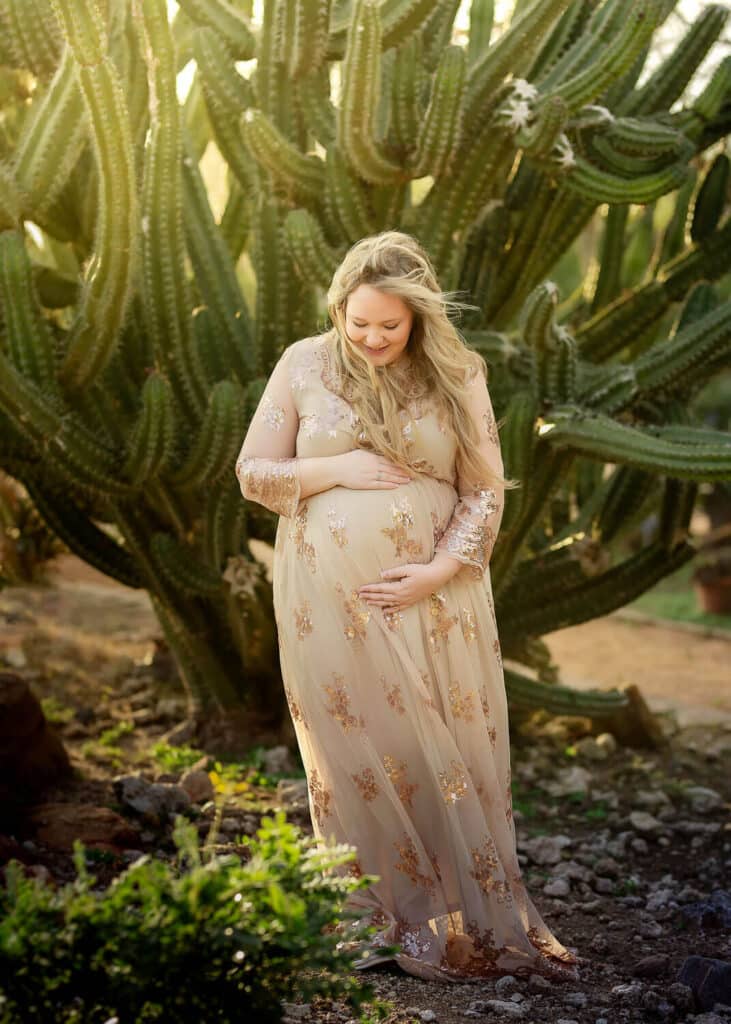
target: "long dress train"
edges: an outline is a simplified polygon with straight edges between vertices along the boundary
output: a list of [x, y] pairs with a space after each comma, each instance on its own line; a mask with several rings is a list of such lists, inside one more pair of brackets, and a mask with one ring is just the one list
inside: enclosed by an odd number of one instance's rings
[[[470, 487], [455, 471], [456, 444], [441, 410], [414, 388], [407, 358], [400, 367], [406, 401], [401, 420], [413, 462], [429, 472], [393, 489], [350, 489], [340, 485], [301, 499], [295, 459], [339, 454], [357, 447], [358, 420], [333, 369], [327, 335], [299, 340], [285, 350], [267, 383], [235, 467], [243, 494], [280, 514], [275, 540], [273, 586], [282, 676], [307, 780], [313, 831], [318, 838], [357, 846], [357, 860], [341, 868], [355, 875], [376, 874], [380, 880], [350, 896], [348, 906], [362, 907], [379, 930], [372, 944], [399, 943], [404, 951], [394, 958], [406, 972], [427, 979], [464, 981], [509, 973], [577, 980], [581, 958], [561, 944], [543, 921], [525, 889], [517, 856], [512, 808], [508, 713], [488, 562], [504, 509], [502, 489]], [[426, 599], [396, 613], [361, 601], [357, 588], [379, 580], [382, 568], [430, 560], [441, 549], [465, 563], [455, 576]], [[495, 420], [483, 374], [471, 375], [464, 395], [481, 432], [481, 450], [499, 473], [503, 471]]]

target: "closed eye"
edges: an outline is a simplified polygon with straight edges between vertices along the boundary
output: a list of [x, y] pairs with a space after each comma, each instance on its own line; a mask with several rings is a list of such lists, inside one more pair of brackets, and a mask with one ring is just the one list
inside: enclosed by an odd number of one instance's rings
[[[395, 330], [398, 325], [399, 324], [395, 324], [393, 325], [385, 325], [386, 330]], [[365, 324], [362, 324], [355, 321], [353, 321], [354, 325], [357, 327], [361, 328], [365, 326]]]

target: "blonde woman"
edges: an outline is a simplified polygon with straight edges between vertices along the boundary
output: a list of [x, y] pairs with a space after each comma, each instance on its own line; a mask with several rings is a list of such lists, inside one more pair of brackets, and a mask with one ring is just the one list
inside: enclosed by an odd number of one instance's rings
[[579, 958], [557, 940], [534, 907], [521, 877], [512, 816], [508, 714], [488, 564], [502, 518], [506, 481], [483, 357], [466, 346], [447, 315], [459, 306], [441, 291], [428, 255], [411, 235], [386, 231], [353, 244], [335, 273], [327, 296], [332, 329], [288, 345], [273, 370], [237, 458], [236, 472], [244, 497], [279, 513], [272, 577], [282, 676], [308, 783], [310, 812], [316, 838], [356, 845], [359, 857], [346, 868], [355, 875], [375, 874], [379, 880], [349, 899], [379, 931], [356, 967], [379, 963], [378, 946], [397, 943], [403, 951], [393, 958], [406, 972], [428, 979], [459, 981], [510, 973], [577, 979]]

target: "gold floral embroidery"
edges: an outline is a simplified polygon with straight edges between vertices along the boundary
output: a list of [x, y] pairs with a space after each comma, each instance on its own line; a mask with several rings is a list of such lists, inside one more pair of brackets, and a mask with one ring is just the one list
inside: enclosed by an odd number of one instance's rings
[[368, 802], [374, 799], [380, 794], [381, 790], [375, 779], [375, 775], [370, 767], [365, 767], [358, 773], [352, 773], [351, 776], [355, 782], [363, 799]]
[[495, 653], [498, 662], [501, 668], [503, 667], [503, 663], [499, 639], [495, 638], [493, 642], [493, 649]]
[[408, 497], [406, 494], [397, 501], [391, 502], [391, 514], [396, 526], [381, 529], [381, 532], [388, 536], [396, 546], [396, 557], [408, 556], [412, 558], [423, 552], [422, 542], [407, 537], [407, 530], [414, 525], [414, 512]]
[[491, 744], [493, 751], [496, 747], [497, 737], [497, 731], [495, 726], [491, 726], [488, 730], [488, 733]]
[[430, 862], [438, 880], [441, 881], [442, 879], [441, 869], [440, 868], [436, 851], [432, 851], [429, 855]]
[[453, 803], [462, 798], [467, 794], [467, 776], [465, 771], [458, 761], [452, 759], [450, 763], [450, 770], [439, 772], [441, 790], [446, 803]]
[[293, 721], [299, 721], [302, 723], [303, 727], [309, 729], [309, 725], [303, 714], [299, 705], [295, 699], [289, 687], [285, 683], [284, 687], [286, 698]]
[[307, 634], [312, 633], [313, 629], [311, 614], [311, 608], [308, 601], [304, 601], [301, 608], [294, 608], [294, 614], [298, 639], [303, 640]]
[[499, 879], [494, 877], [499, 864], [499, 860], [494, 841], [491, 837], [487, 836], [483, 843], [483, 853], [477, 848], [472, 848], [471, 852], [475, 870], [470, 870], [470, 875], [476, 879], [482, 891], [488, 894], [495, 893], [498, 903], [512, 903], [512, 893], [509, 885], [505, 879]]
[[405, 708], [402, 699], [401, 687], [398, 682], [394, 682], [390, 688], [386, 680], [385, 675], [381, 674], [379, 679], [385, 691], [388, 704], [395, 710], [401, 714], [405, 714]]
[[284, 422], [286, 414], [283, 407], [273, 402], [269, 395], [264, 395], [262, 400], [261, 413], [264, 420], [269, 427], [276, 431], [280, 430]]
[[470, 494], [461, 494], [454, 507], [449, 524], [437, 547], [446, 551], [459, 560], [476, 568], [480, 576], [488, 563], [496, 538], [495, 532], [488, 524], [488, 519], [501, 511], [501, 505], [493, 488], [488, 487]]
[[339, 581], [334, 588], [344, 599], [345, 611], [350, 620], [344, 629], [344, 635], [351, 641], [360, 644], [366, 635], [366, 628], [371, 616], [371, 612], [366, 603], [360, 598], [357, 589], [352, 589], [349, 600], [345, 597], [345, 590]]
[[496, 422], [492, 411], [484, 412], [482, 418], [486, 432], [490, 439], [495, 445], [499, 445], [499, 435]]
[[400, 630], [404, 618], [403, 613], [399, 610], [389, 610], [385, 608], [383, 610], [383, 617], [387, 626], [391, 632], [396, 632]]
[[316, 552], [314, 546], [309, 542], [305, 540], [305, 530], [307, 526], [308, 512], [309, 506], [303, 503], [302, 507], [295, 516], [293, 528], [290, 534], [291, 538], [295, 541], [296, 551], [299, 557], [303, 557], [312, 573], [316, 572]]
[[290, 517], [294, 516], [299, 505], [300, 485], [297, 469], [297, 458], [272, 459], [260, 457], [246, 456], [240, 453], [235, 463], [235, 474], [239, 482], [243, 496], [281, 515]]
[[395, 841], [393, 844], [399, 852], [400, 860], [394, 867], [406, 874], [414, 884], [422, 887], [432, 896], [435, 892], [435, 886], [434, 879], [418, 870], [420, 859], [413, 841], [405, 832], [403, 842]]
[[399, 797], [406, 806], [412, 807], [412, 799], [413, 795], [419, 787], [419, 783], [409, 783], [407, 780], [407, 762], [403, 760], [397, 763], [394, 757], [386, 753], [383, 757], [383, 763], [389, 778], [398, 792]]
[[450, 616], [446, 610], [447, 597], [443, 591], [436, 591], [430, 595], [430, 613], [436, 620], [434, 627], [429, 633], [429, 641], [434, 653], [440, 652], [440, 640], [448, 641], [448, 632], [458, 621], [458, 615]]
[[434, 934], [426, 924], [420, 924], [412, 925], [404, 919], [399, 917], [397, 921], [396, 935], [393, 941], [400, 944], [406, 954], [417, 959], [430, 949], [434, 941]]
[[302, 431], [305, 436], [312, 437], [325, 432], [331, 439], [336, 437], [339, 429], [344, 421], [348, 421], [352, 427], [354, 419], [354, 411], [341, 399], [330, 393], [326, 393], [321, 405], [315, 412], [307, 413], [301, 416], [300, 421]]
[[327, 712], [340, 723], [345, 732], [349, 732], [352, 728], [365, 726], [365, 721], [362, 715], [356, 716], [350, 713], [350, 697], [345, 688], [343, 675], [333, 671], [332, 674], [336, 684], [322, 684], [328, 695], [330, 703], [326, 708]]
[[324, 818], [330, 814], [330, 804], [332, 797], [332, 792], [326, 788], [319, 777], [318, 769], [316, 767], [311, 770], [309, 785], [310, 792], [312, 796], [314, 813], [318, 823], [322, 827]]
[[472, 691], [468, 692], [466, 696], [462, 696], [460, 690], [460, 685], [458, 681], [453, 681], [449, 686], [449, 696], [452, 713], [455, 718], [462, 718], [468, 721], [473, 721], [474, 707], [474, 695]]
[[481, 687], [480, 691], [480, 695], [481, 703], [484, 714], [486, 717], [490, 715], [490, 709], [488, 701], [487, 693], [484, 687]]
[[329, 524], [329, 529], [332, 537], [340, 548], [347, 546], [348, 540], [346, 529], [346, 518], [344, 515], [338, 517], [337, 510], [334, 506], [330, 506], [327, 511]]
[[462, 630], [465, 641], [469, 644], [477, 638], [477, 626], [474, 613], [464, 606], [461, 610], [461, 622]]

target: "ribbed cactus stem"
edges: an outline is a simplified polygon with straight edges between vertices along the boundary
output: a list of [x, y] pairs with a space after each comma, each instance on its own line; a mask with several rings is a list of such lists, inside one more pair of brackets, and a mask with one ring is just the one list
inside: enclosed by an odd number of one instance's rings
[[339, 261], [339, 254], [328, 245], [318, 221], [306, 209], [297, 209], [289, 212], [285, 219], [285, 231], [294, 264], [303, 280], [310, 281], [317, 281], [324, 290], [328, 287]]
[[[54, 344], [48, 324], [41, 311], [31, 273], [30, 261], [24, 238], [20, 231], [6, 230], [0, 232], [0, 299], [5, 316], [4, 328], [11, 357], [14, 365], [27, 379], [48, 396], [59, 391], [55, 375]], [[7, 199], [13, 200], [9, 191]]]
[[91, 386], [105, 369], [114, 353], [119, 332], [131, 297], [139, 248], [137, 226], [137, 188], [129, 117], [118, 72], [107, 52], [107, 39], [99, 13], [92, 0], [54, 0], [54, 5], [63, 24], [76, 60], [78, 77], [88, 110], [97, 165], [100, 170], [94, 259], [90, 261], [75, 318], [66, 340], [66, 351], [59, 376], [67, 389], [76, 391]]
[[348, 34], [348, 42], [343, 65], [343, 85], [337, 124], [337, 140], [349, 163], [367, 181], [377, 184], [389, 184], [406, 176], [400, 166], [382, 154], [374, 135], [374, 112], [378, 106], [381, 44], [381, 25], [377, 0], [355, 0], [352, 22]]
[[517, 78], [525, 74], [550, 28], [573, 0], [535, 0], [498, 40], [478, 57], [470, 67], [467, 86], [466, 107], [467, 124], [484, 120], [482, 109], [510, 72]]
[[656, 435], [651, 428], [640, 428], [621, 423], [603, 414], [594, 412], [589, 415], [567, 406], [552, 408], [550, 415], [545, 415], [540, 426], [541, 438], [555, 448], [572, 450], [590, 457], [613, 462], [621, 462], [653, 472], [691, 480], [700, 476], [708, 480], [724, 480], [731, 474], [731, 446], [720, 449], [718, 445], [690, 446], [668, 441]]
[[418, 137], [416, 152], [411, 172], [415, 178], [430, 174], [435, 178], [441, 175], [449, 159], [462, 127], [461, 117], [466, 75], [466, 60], [463, 48], [458, 46], [449, 46], [443, 52], [436, 71], [430, 101]]
[[321, 197], [324, 189], [324, 166], [319, 157], [305, 155], [295, 146], [286, 139], [261, 111], [251, 108], [244, 112], [241, 121], [242, 134], [247, 145], [260, 164], [268, 170], [277, 181], [299, 199], [313, 201]]
[[679, 98], [722, 31], [728, 16], [728, 7], [720, 4], [710, 4], [702, 7], [690, 25], [684, 37], [641, 88], [631, 93], [619, 104], [618, 112], [622, 114], [651, 113], [667, 109]]
[[75, 57], [71, 47], [66, 47], [53, 77], [45, 93], [31, 109], [25, 119], [14, 157], [14, 170], [16, 179], [24, 192], [26, 209], [32, 210], [37, 222], [43, 225], [47, 214], [59, 196], [74, 168], [88, 139], [89, 125], [88, 113], [80, 91]]
[[618, 33], [590, 64], [573, 77], [559, 83], [551, 89], [550, 95], [561, 97], [572, 112], [600, 96], [608, 87], [628, 70], [651, 36], [658, 22], [658, 0], [635, 0], [629, 15]]
[[189, 308], [188, 289], [184, 268], [185, 245], [182, 218], [182, 194], [181, 163], [183, 152], [181, 122], [176, 92], [175, 53], [164, 0], [133, 0], [135, 14], [148, 67], [148, 77], [155, 115], [152, 119], [144, 161], [142, 222], [143, 254], [142, 292], [146, 331], [151, 339], [159, 366], [168, 372], [179, 404], [196, 421], [202, 414], [206, 399], [206, 379], [191, 338], [190, 321], [184, 311]]
[[214, 30], [224, 38], [234, 54], [236, 60], [248, 60], [253, 58], [255, 51], [255, 38], [245, 15], [236, 5], [225, 0], [180, 0], [180, 6], [193, 21]]

